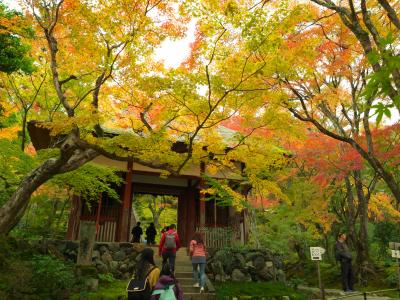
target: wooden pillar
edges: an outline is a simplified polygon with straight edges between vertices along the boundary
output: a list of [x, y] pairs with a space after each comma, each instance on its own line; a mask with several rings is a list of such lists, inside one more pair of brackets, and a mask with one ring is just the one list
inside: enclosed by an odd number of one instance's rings
[[178, 234], [181, 239], [182, 245], [186, 245], [187, 243], [186, 237], [187, 227], [186, 221], [187, 217], [186, 210], [187, 199], [183, 195], [179, 195], [178, 199], [177, 218], [177, 222]]
[[213, 208], [214, 218], [214, 228], [218, 227], [217, 226], [217, 205], [216, 198], [214, 198]]
[[77, 195], [73, 195], [72, 197], [72, 201], [70, 211], [66, 236], [67, 241], [68, 240], [76, 240], [77, 238], [77, 234], [79, 230], [80, 217], [82, 208], [81, 205], [81, 201], [79, 196]]
[[[202, 228], [206, 227], [205, 226], [205, 219], [206, 221], [205, 215], [206, 211], [205, 210], [205, 195], [201, 190], [200, 193], [200, 204], [199, 202], [200, 207], [199, 211], [200, 217], [199, 221], [200, 221], [199, 227]], [[204, 189], [205, 187], [205, 183], [204, 176], [203, 176], [205, 172], [205, 164], [206, 163], [202, 162], [200, 164], [200, 174], [201, 178], [200, 189]]]
[[186, 233], [185, 237], [188, 244], [191, 239], [192, 239], [195, 231], [198, 224], [196, 224], [197, 219], [196, 216], [196, 192], [194, 188], [190, 188], [186, 194], [185, 192], [185, 197], [184, 199], [186, 203], [186, 213], [185, 217], [186, 227]]
[[96, 241], [98, 238], [100, 227], [101, 210], [102, 208], [102, 193], [100, 193], [99, 196], [99, 200], [97, 209], [96, 224]]
[[131, 201], [132, 186], [133, 166], [132, 162], [128, 162], [127, 166], [127, 170], [123, 195], [119, 217], [117, 236], [117, 242], [129, 242], [129, 225]]

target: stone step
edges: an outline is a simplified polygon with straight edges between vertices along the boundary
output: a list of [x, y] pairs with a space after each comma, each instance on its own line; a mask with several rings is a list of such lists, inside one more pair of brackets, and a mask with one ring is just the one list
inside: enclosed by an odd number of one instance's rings
[[175, 272], [190, 272], [190, 274], [193, 270], [192, 266], [185, 266], [175, 265]]
[[188, 278], [189, 277], [184, 278], [180, 278], [176, 277], [176, 281], [177, 279], [178, 281], [181, 285], [193, 285], [194, 283], [194, 281], [192, 277]]
[[200, 288], [198, 287], [193, 287], [193, 285], [181, 285], [182, 291], [183, 289], [184, 294], [189, 293], [198, 293], [200, 292]]
[[176, 271], [175, 273], [175, 277], [178, 278], [193, 278], [193, 274], [192, 272], [188, 272]]
[[[175, 268], [179, 267], [188, 268], [189, 268], [191, 272], [192, 269], [193, 268], [191, 263], [189, 262], [181, 262], [177, 261], [179, 262], [175, 262]], [[155, 260], [156, 265], [158, 266], [162, 266], [162, 261]]]

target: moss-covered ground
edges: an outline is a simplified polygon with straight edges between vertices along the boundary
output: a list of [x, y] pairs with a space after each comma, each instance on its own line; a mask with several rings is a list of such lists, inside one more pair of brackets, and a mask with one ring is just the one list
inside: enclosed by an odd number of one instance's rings
[[88, 300], [109, 300], [126, 299], [126, 293], [125, 288], [126, 290], [127, 280], [114, 280], [116, 281], [100, 283], [99, 288], [96, 292], [86, 292], [88, 291], [73, 294], [70, 298], [72, 300], [79, 300], [83, 299]]
[[216, 284], [216, 292], [218, 300], [230, 299], [234, 296], [236, 297], [240, 297], [240, 299], [272, 299], [276, 300], [283, 299], [283, 296], [289, 296], [293, 300], [301, 300], [306, 299], [306, 295], [299, 293], [301, 292], [296, 291], [281, 283], [271, 282], [260, 283], [254, 282], [247, 282], [239, 283], [228, 282], [224, 283]]

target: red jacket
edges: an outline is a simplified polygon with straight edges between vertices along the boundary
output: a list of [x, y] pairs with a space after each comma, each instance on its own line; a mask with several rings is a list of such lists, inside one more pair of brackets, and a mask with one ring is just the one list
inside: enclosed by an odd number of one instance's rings
[[178, 233], [174, 230], [172, 229], [170, 229], [166, 232], [169, 234], [175, 234], [175, 236], [176, 248], [172, 249], [164, 249], [164, 246], [166, 233], [163, 233], [163, 234], [160, 241], [159, 248], [159, 255], [160, 255], [165, 252], [169, 252], [176, 253], [176, 252], [181, 246], [181, 245]]

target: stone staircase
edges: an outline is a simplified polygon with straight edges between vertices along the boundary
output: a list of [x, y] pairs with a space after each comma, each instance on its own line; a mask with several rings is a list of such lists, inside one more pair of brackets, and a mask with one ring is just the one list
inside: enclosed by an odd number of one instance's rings
[[[179, 249], [177, 253], [175, 265], [175, 277], [179, 282], [183, 290], [185, 300], [215, 300], [216, 298], [214, 289], [210, 281], [206, 278], [206, 283], [205, 292], [200, 294], [200, 288], [193, 287], [194, 281], [193, 279], [192, 266], [189, 256], [187, 254], [187, 249], [188, 248], [184, 247]], [[161, 267], [162, 263], [162, 259], [156, 254], [155, 259], [156, 264]], [[158, 249], [154, 249], [155, 253], [158, 253]]]

